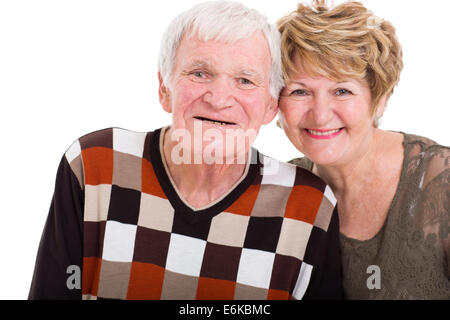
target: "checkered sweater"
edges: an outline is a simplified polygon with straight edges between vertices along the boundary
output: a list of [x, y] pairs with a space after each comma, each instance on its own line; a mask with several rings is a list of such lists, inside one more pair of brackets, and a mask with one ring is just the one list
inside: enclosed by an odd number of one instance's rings
[[[242, 180], [224, 197], [206, 208], [195, 210], [188, 206], [180, 197], [171, 181], [162, 156], [162, 129], [147, 133], [138, 133], [116, 128], [111, 128], [89, 134], [76, 141], [67, 151], [61, 161], [57, 175], [55, 192], [39, 248], [29, 299], [213, 299], [334, 299], [342, 297], [341, 276], [336, 201], [330, 189], [317, 177], [304, 169], [269, 158], [252, 149], [252, 159]], [[78, 267], [82, 276], [77, 286], [76, 273], [70, 273]]]

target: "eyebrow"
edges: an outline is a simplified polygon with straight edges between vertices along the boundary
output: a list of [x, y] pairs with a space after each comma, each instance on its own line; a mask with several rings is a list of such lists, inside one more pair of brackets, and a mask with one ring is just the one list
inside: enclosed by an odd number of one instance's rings
[[261, 82], [264, 80], [264, 76], [259, 72], [253, 69], [242, 69], [236, 74], [244, 76], [249, 77], [257, 81]]
[[[236, 75], [250, 78], [254, 81], [257, 82], [263, 82], [265, 77], [259, 72], [257, 70], [251, 69], [246, 69], [243, 68], [232, 74]], [[188, 70], [197, 68], [206, 69], [212, 72], [213, 73], [215, 73], [215, 69], [208, 61], [202, 60], [194, 60], [184, 68], [185, 70], [188, 69]]]
[[[295, 84], [300, 85], [305, 87], [309, 87], [304, 83], [299, 81], [290, 81], [289, 84]], [[346, 83], [351, 83], [349, 84], [353, 83], [349, 80], [343, 80], [345, 81], [340, 81], [335, 83], [335, 85], [340, 85]]]
[[288, 85], [293, 84], [302, 85], [300, 86], [305, 86], [306, 88], [306, 86], [303, 82], [295, 81], [289, 81]]
[[286, 83], [286, 88], [293, 85], [296, 86], [294, 85], [301, 86], [307, 88], [309, 87], [304, 83], [300, 81], [288, 81], [290, 82]]
[[211, 64], [206, 61], [202, 60], [194, 60], [194, 61], [186, 66], [185, 69], [202, 68], [211, 69]]

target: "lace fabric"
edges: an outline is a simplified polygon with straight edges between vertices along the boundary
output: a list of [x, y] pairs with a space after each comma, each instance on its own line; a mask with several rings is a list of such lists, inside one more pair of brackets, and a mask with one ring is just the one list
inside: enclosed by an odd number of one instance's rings
[[[404, 161], [399, 184], [384, 225], [372, 239], [361, 241], [349, 238], [342, 234], [340, 236], [343, 270], [343, 282], [346, 298], [351, 299], [450, 299], [450, 242], [449, 227], [450, 205], [450, 149], [425, 138], [404, 133]], [[367, 283], [371, 273], [367, 271], [370, 266], [378, 266], [380, 273], [380, 287], [370, 289]], [[312, 162], [305, 157], [291, 162], [311, 170]]]

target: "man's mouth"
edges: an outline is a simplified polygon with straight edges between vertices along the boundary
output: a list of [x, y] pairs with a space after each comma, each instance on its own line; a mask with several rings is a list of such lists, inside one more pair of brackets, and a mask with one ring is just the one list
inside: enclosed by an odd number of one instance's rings
[[225, 126], [226, 125], [236, 125], [236, 123], [226, 121], [222, 120], [210, 119], [211, 118], [200, 117], [196, 116], [198, 117], [194, 117], [195, 119], [203, 121], [210, 122], [214, 124]]

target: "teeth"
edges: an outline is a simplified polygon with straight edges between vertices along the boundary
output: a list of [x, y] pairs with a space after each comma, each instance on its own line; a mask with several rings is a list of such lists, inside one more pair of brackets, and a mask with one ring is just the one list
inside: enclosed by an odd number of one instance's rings
[[338, 129], [327, 131], [318, 131], [307, 129], [308, 132], [314, 135], [319, 136], [323, 136], [330, 135], [336, 133], [340, 131], [340, 129]]
[[200, 120], [216, 124], [225, 125], [233, 125], [233, 123], [224, 122], [212, 120], [207, 119], [203, 118], [197, 118]]
[[216, 121], [210, 120], [205, 120], [205, 121], [217, 124], [223, 125], [227, 125], [228, 123]]

